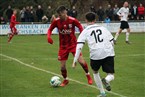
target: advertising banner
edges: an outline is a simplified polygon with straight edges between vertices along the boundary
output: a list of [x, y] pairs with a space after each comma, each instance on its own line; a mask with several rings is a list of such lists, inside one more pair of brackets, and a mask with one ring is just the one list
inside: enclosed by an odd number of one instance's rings
[[[18, 29], [19, 33], [19, 34], [23, 35], [36, 34], [46, 34], [48, 29], [50, 25], [51, 24], [19, 24], [15, 27]], [[130, 24], [129, 22], [130, 29], [131, 27], [131, 32], [137, 32], [135, 33], [145, 32], [145, 22], [131, 22]], [[111, 30], [111, 33], [117, 32], [118, 31], [120, 27], [120, 23], [98, 23], [96, 24], [106, 27], [110, 32]], [[6, 25], [0, 25], [0, 35], [5, 35], [10, 32], [10, 29], [8, 24], [4, 24]], [[54, 34], [58, 34], [58, 32], [57, 28], [55, 28], [52, 33]], [[82, 25], [84, 28], [88, 25], [86, 23], [82, 23]], [[76, 33], [79, 33], [79, 31], [77, 27], [76, 29]], [[124, 32], [127, 30], [122, 31]]]

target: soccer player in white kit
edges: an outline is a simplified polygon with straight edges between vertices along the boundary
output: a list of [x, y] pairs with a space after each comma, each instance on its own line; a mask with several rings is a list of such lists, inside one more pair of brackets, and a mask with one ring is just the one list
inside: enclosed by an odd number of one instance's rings
[[[93, 71], [94, 80], [100, 91], [100, 95], [96, 96], [99, 97], [106, 97], [106, 94], [104, 90], [103, 85], [104, 83], [105, 89], [109, 91], [111, 90], [110, 83], [113, 79], [114, 81], [114, 55], [115, 57], [114, 46], [113, 37], [109, 30], [104, 27], [100, 26], [96, 24], [95, 25], [96, 17], [95, 13], [91, 12], [88, 12], [85, 17], [88, 25], [82, 32], [79, 36], [77, 42], [76, 52], [72, 66], [74, 68], [76, 65], [76, 63], [83, 47], [83, 46], [87, 41], [90, 53], [90, 64]], [[100, 66], [101, 68], [102, 66], [102, 70], [107, 73], [107, 76], [101, 80], [99, 73]]]
[[122, 31], [122, 30], [127, 29], [126, 36], [126, 43], [129, 44], [130, 44], [129, 40], [130, 28], [128, 22], [128, 16], [130, 13], [129, 14], [128, 2], [124, 2], [122, 9], [121, 7], [120, 9], [117, 13], [117, 14], [120, 18], [121, 23], [119, 31], [117, 32], [114, 38], [114, 42], [116, 45], [116, 41], [119, 35]]

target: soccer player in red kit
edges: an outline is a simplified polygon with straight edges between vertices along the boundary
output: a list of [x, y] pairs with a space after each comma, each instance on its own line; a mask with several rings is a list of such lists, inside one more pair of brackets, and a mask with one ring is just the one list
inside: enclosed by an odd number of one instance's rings
[[18, 34], [17, 30], [15, 26], [17, 24], [18, 24], [20, 23], [16, 21], [16, 18], [17, 10], [14, 10], [13, 13], [12, 17], [11, 15], [10, 25], [11, 33], [7, 33], [9, 34], [9, 37], [8, 42], [10, 42], [13, 37], [13, 36]]
[[[52, 31], [55, 27], [57, 27], [59, 32], [59, 45], [58, 60], [60, 61], [61, 65], [61, 73], [64, 79], [64, 80], [61, 84], [60, 86], [64, 86], [68, 84], [69, 82], [68, 78], [67, 80], [67, 75], [66, 62], [68, 58], [70, 52], [71, 53], [72, 53], [74, 57], [76, 50], [77, 40], [75, 34], [75, 26], [79, 28], [80, 32], [82, 32], [83, 28], [77, 19], [74, 18], [67, 15], [67, 11], [65, 7], [66, 6], [60, 6], [57, 10], [58, 15], [59, 17], [54, 20], [51, 24], [49, 29], [48, 30], [47, 35], [48, 43], [53, 44], [53, 41], [51, 37]], [[92, 79], [89, 73], [87, 64], [84, 59], [83, 60], [82, 54], [81, 54], [78, 59], [78, 61], [84, 70], [85, 71], [88, 82], [88, 84], [92, 84]]]

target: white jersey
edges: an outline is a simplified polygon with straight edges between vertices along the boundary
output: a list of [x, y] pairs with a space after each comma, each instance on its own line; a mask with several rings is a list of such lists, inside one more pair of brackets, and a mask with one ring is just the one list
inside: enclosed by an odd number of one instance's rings
[[121, 7], [123, 8], [119, 8], [121, 9], [117, 12], [117, 15], [121, 17], [121, 21], [128, 21], [129, 9], [130, 8]]
[[77, 43], [78, 41], [76, 52], [75, 58], [77, 55], [77, 49], [82, 49], [80, 48], [79, 48], [79, 44], [85, 43], [85, 41], [87, 42], [89, 47], [90, 53], [90, 59], [97, 60], [103, 59], [109, 56], [115, 56], [113, 43], [112, 43], [114, 38], [113, 37], [111, 33], [104, 27], [94, 24], [92, 25], [90, 25], [84, 29], [78, 38]]

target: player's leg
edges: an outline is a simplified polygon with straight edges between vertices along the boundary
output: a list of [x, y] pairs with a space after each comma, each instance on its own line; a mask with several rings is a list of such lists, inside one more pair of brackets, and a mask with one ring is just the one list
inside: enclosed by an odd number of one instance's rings
[[121, 21], [120, 29], [119, 30], [116, 34], [114, 38], [114, 44], [116, 44], [117, 39], [122, 31], [125, 27], [124, 25], [127, 23], [125, 21]]
[[14, 27], [14, 35], [17, 35], [18, 33], [18, 29], [17, 31], [16, 27]]
[[[85, 71], [88, 82], [89, 85], [90, 83], [90, 86], [93, 82], [93, 81], [90, 75], [89, 71], [88, 66], [85, 60], [83, 58], [81, 53], [78, 59], [78, 61], [83, 69]], [[75, 55], [76, 49], [76, 45], [75, 45], [71, 47], [73, 48], [69, 51], [73, 54], [74, 57]]]
[[97, 97], [101, 96], [99, 97], [106, 97], [106, 94], [104, 89], [103, 86], [100, 76], [99, 72], [95, 71], [93, 72], [94, 80], [95, 82], [100, 91], [100, 95]]
[[90, 84], [90, 86], [93, 82], [92, 78], [91, 77], [89, 72], [87, 63], [86, 62], [83, 58], [81, 54], [78, 59], [78, 61], [82, 67], [86, 74], [86, 76], [88, 80], [88, 84]]
[[12, 39], [14, 35], [14, 28], [10, 28], [11, 30], [11, 34], [9, 34], [9, 37], [8, 41], [9, 43]]
[[115, 35], [114, 40], [114, 44], [116, 44], [116, 42], [119, 36], [122, 31], [121, 27], [119, 30]]
[[66, 65], [66, 61], [68, 58], [68, 54], [70, 54], [66, 51], [68, 50], [62, 49], [60, 47], [58, 55], [58, 60], [60, 61], [61, 67], [60, 65], [61, 71], [61, 73], [64, 79], [64, 80], [61, 84], [60, 86], [66, 86], [69, 82], [69, 80], [67, 78], [67, 72]]
[[107, 73], [107, 76], [106, 77], [102, 79], [102, 81], [106, 89], [106, 90], [111, 91], [111, 88], [110, 83], [113, 79], [114, 81], [114, 57], [112, 56], [110, 57], [108, 57], [103, 60], [103, 64], [102, 67], [103, 71]]
[[64, 80], [61, 84], [60, 86], [64, 86], [68, 84], [69, 82], [67, 78], [67, 72], [66, 65], [66, 61], [62, 61], [60, 62], [61, 64], [61, 73], [64, 79]]
[[100, 75], [98, 71], [100, 69], [101, 65], [101, 61], [95, 60], [90, 60], [90, 64], [93, 71], [94, 80], [97, 86], [100, 91], [100, 95], [97, 97], [106, 97], [105, 91], [103, 87], [102, 81], [101, 80]]
[[89, 73], [88, 66], [86, 62], [83, 58], [81, 54], [78, 59], [78, 61], [84, 70], [86, 74]]
[[129, 39], [130, 32], [130, 28], [127, 28], [126, 37], [126, 43], [129, 44], [130, 44]]
[[114, 81], [114, 74], [108, 73], [106, 77], [102, 79], [102, 81], [106, 89], [106, 90], [111, 91], [111, 88], [110, 83], [113, 79]]
[[108, 73], [106, 77], [105, 78], [106, 82], [109, 83], [113, 80], [114, 80], [114, 73]]

